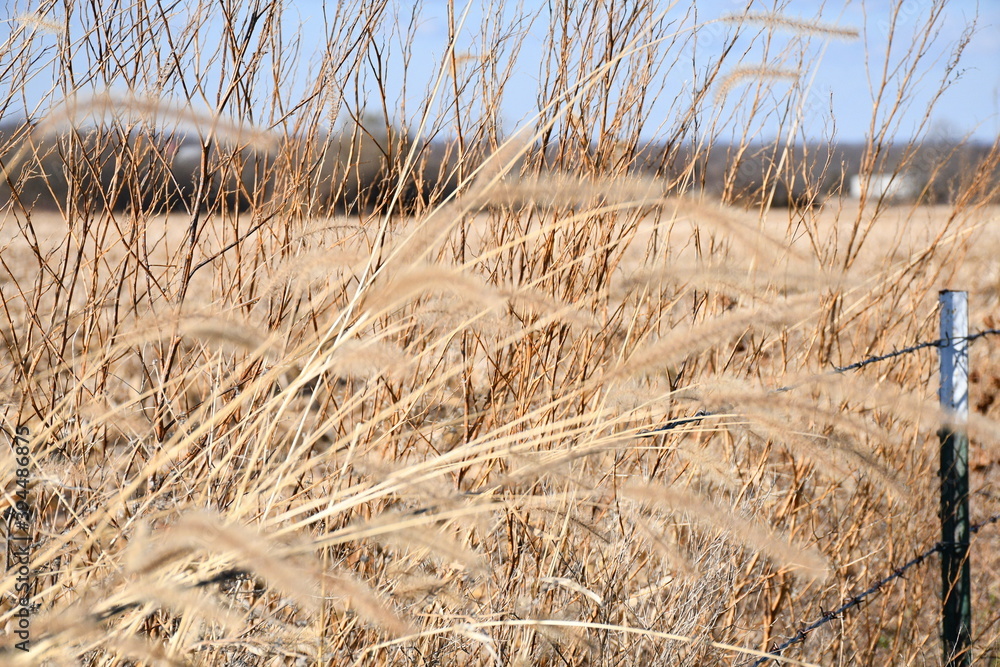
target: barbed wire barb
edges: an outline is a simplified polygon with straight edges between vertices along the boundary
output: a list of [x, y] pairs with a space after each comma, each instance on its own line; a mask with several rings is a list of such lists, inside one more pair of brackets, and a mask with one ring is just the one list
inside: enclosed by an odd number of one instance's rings
[[[853, 370], [858, 370], [872, 364], [884, 361], [931, 347], [939, 347], [957, 340], [964, 340], [970, 343], [980, 338], [1000, 334], [1000, 328], [993, 328], [955, 339], [948, 339], [942, 338], [931, 341], [924, 341], [902, 349], [864, 359], [845, 366], [836, 367], [826, 372], [818, 374], [817, 377], [847, 373]], [[693, 416], [681, 417], [670, 420], [658, 426], [638, 433], [638, 437], [652, 437], [688, 424], [700, 422], [707, 417], [718, 416], [701, 408]], [[783, 386], [773, 389], [770, 393], [782, 393], [794, 390], [806, 382], [801, 382], [797, 384]]]
[[[827, 623], [839, 618], [848, 611], [856, 607], [894, 581], [901, 578], [911, 569], [927, 561], [930, 557], [948, 547], [951, 543], [939, 542], [878, 580], [868, 588], [847, 598], [843, 604], [832, 610], [824, 612], [817, 620], [803, 627], [791, 638], [771, 650], [770, 655], [758, 658], [751, 666], [756, 667], [781, 656], [786, 649], [805, 640], [808, 634]], [[836, 367], [819, 376], [847, 373], [870, 365], [916, 352], [930, 347], [940, 347], [964, 340], [969, 343], [984, 337], [1000, 334], [1000, 328], [992, 328], [958, 338], [941, 338], [931, 341], [920, 342], [905, 348], [867, 358], [848, 365]], [[654, 428], [637, 433], [638, 437], [653, 437], [676, 429], [682, 426], [702, 422], [706, 417], [719, 416], [700, 408], [693, 416], [676, 418]], [[970, 527], [971, 534], [976, 534], [983, 528], [1000, 522], [1000, 513]], [[773, 394], [790, 391], [798, 387], [801, 383], [773, 389]]]
[[[803, 627], [789, 639], [769, 651], [770, 656], [759, 657], [751, 666], [756, 667], [781, 656], [784, 650], [805, 640], [808, 634], [825, 624], [839, 618], [849, 610], [860, 605], [869, 597], [880, 591], [891, 582], [901, 578], [911, 569], [923, 563], [932, 556], [949, 547], [953, 543], [939, 542], [901, 566], [894, 569], [892, 573], [881, 578], [867, 589], [848, 597], [840, 607], [826, 612], [815, 621]], [[971, 533], [976, 534], [983, 528], [1000, 522], [1000, 514], [996, 514], [970, 527]]]

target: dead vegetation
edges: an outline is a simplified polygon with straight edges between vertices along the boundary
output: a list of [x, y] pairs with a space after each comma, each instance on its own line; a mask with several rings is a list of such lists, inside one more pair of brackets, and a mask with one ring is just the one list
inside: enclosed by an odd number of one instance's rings
[[[243, 187], [257, 127], [287, 138], [321, 139], [329, 118], [380, 107], [391, 128], [378, 26], [395, 20], [385, 4], [363, 2], [327, 17], [330, 40], [302, 101], [261, 92], [293, 70], [279, 4], [226, 4], [185, 16], [140, 2], [105, 20], [88, 5], [46, 8], [15, 26], [0, 56], [17, 78], [30, 75], [40, 54], [53, 58], [57, 98], [86, 84], [107, 87], [124, 80], [137, 94], [100, 121], [107, 130], [91, 136], [73, 124], [53, 147], [71, 195], [54, 215], [10, 198], [0, 234], [3, 426], [28, 428], [31, 465], [31, 654], [3, 645], [9, 664], [481, 664], [485, 665], [744, 664], [937, 540], [935, 358], [921, 353], [839, 377], [822, 376], [830, 368], [936, 336], [936, 291], [948, 286], [971, 290], [975, 326], [990, 326], [999, 288], [992, 162], [945, 206], [899, 208], [871, 199], [812, 208], [743, 211], [708, 200], [697, 192], [697, 159], [655, 177], [628, 175], [647, 131], [654, 83], [690, 49], [706, 18], [645, 4], [592, 11], [565, 7], [551, 18], [537, 119], [518, 133], [504, 135], [497, 114], [507, 76], [491, 53], [517, 57], [516, 36], [488, 18], [481, 27], [482, 57], [459, 66], [456, 50], [447, 53], [424, 115], [391, 153], [393, 180], [375, 205], [328, 217], [318, 215], [312, 184], [351, 171], [323, 170], [323, 157], [290, 152], [261, 166], [277, 175], [269, 194]], [[836, 623], [822, 627], [779, 660], [791, 664], [919, 664], [939, 661], [937, 571], [931, 564]], [[760, 67], [786, 72], [811, 39], [850, 37], [852, 29], [790, 16], [725, 17], [713, 64], [676, 97], [666, 145], [710, 146], [715, 136], [737, 132], [736, 147], [751, 145], [754, 126], [713, 114], [712, 99], [744, 67], [730, 43], [791, 32], [787, 48]], [[194, 197], [166, 215], [143, 170], [165, 168], [155, 140], [138, 159], [133, 137], [162, 130], [157, 97], [168, 92], [213, 106], [212, 119], [188, 118], [201, 148]], [[975, 653], [986, 657], [997, 647], [996, 533], [984, 532], [975, 543]], [[983, 396], [975, 426], [974, 518], [996, 513], [996, 405]], [[794, 152], [800, 84], [764, 78], [746, 100], [754, 114], [788, 113], [776, 169]], [[456, 131], [454, 173], [429, 175], [419, 146], [441, 132]], [[995, 394], [994, 340], [976, 347], [977, 386]], [[119, 188], [150, 205], [106, 206], [117, 195], [92, 186], [104, 168], [119, 174]], [[16, 577], [0, 579], [0, 622], [14, 627]], [[647, 430], [700, 409], [713, 416], [654, 436]], [[893, 109], [875, 109], [891, 125], [871, 137], [871, 166], [891, 134]], [[47, 181], [6, 166], [13, 194]], [[15, 457], [3, 448], [7, 507], [14, 497]], [[917, 49], [897, 56], [904, 71], [921, 72], [923, 54]], [[398, 205], [412, 182], [428, 183], [404, 216]], [[922, 27], [932, 37], [941, 15], [935, 2]], [[90, 53], [86, 71], [67, 67], [75, 53]], [[447, 199], [433, 186], [444, 181], [459, 186]], [[471, 29], [449, 12], [453, 31]], [[362, 167], [350, 149], [340, 163]]]

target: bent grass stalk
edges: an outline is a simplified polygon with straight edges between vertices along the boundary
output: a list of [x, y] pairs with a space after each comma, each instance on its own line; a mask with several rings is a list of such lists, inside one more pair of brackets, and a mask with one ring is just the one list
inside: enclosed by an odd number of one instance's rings
[[[574, 13], [553, 17], [537, 113], [517, 132], [504, 132], [484, 53], [478, 89], [449, 44], [411, 137], [373, 210], [318, 210], [316, 187], [324, 182], [323, 119], [394, 107], [377, 67], [393, 56], [377, 39], [388, 18], [378, 3], [359, 0], [324, 17], [333, 39], [318, 56], [323, 80], [292, 104], [260, 84], [290, 71], [273, 49], [289, 43], [278, 7], [198, 9], [194, 17], [171, 17], [136, 4], [115, 15], [137, 28], [111, 31], [76, 13], [55, 54], [64, 98], [130, 77], [129, 95], [102, 94], [54, 109], [36, 128], [52, 151], [3, 162], [12, 199], [3, 215], [2, 374], [6, 427], [29, 424], [34, 486], [35, 659], [109, 665], [125, 660], [262, 664], [267, 659], [329, 664], [396, 664], [411, 650], [440, 663], [734, 664], [764, 655], [769, 646], [933, 535], [929, 362], [914, 355], [842, 380], [822, 376], [834, 357], [850, 361], [933, 332], [931, 294], [948, 271], [991, 294], [987, 279], [953, 260], [1000, 241], [988, 223], [988, 187], [972, 182], [927, 240], [888, 225], [896, 213], [887, 207], [790, 209], [787, 227], [766, 204], [752, 212], [710, 203], [696, 181], [721, 136], [752, 138], [758, 114], [785, 114], [765, 189], [797, 164], [793, 144], [805, 107], [790, 96], [768, 98], [769, 75], [753, 91], [747, 125], [708, 104], [748, 76], [792, 71], [743, 61], [729, 41], [659, 128], [668, 137], [660, 173], [634, 174], [651, 108], [634, 94], [664, 70], [683, 67], [687, 39], [726, 25], [736, 41], [786, 32], [816, 39], [852, 38], [854, 29], [779, 14], [751, 13], [695, 23], [671, 7], [607, 8], [604, 33]], [[902, 591], [887, 591], [832, 632], [818, 631], [781, 662], [809, 665], [826, 654], [857, 662], [925, 661], [935, 650], [936, 611], [911, 604], [927, 597], [928, 574], [915, 571]], [[184, 210], [147, 208], [141, 184], [151, 178], [135, 135], [187, 124], [202, 137], [201, 201]], [[463, 129], [457, 191], [404, 214], [409, 178], [421, 169], [422, 138], [446, 134], [453, 123]], [[61, 201], [56, 215], [32, 207], [25, 164], [57, 195], [59, 173], [79, 196]], [[809, 78], [810, 63], [794, 39], [768, 63], [795, 62], [795, 77]], [[714, 412], [711, 419], [658, 434], [649, 430], [700, 408]], [[988, 452], [999, 417], [989, 408], [971, 421]], [[195, 590], [185, 588], [237, 565], [248, 575]], [[33, 73], [31, 60], [0, 54], [16, 81]], [[256, 165], [279, 196], [253, 189], [243, 179]], [[983, 628], [999, 618], [995, 603], [980, 600]], [[115, 189], [132, 193], [125, 207], [103, 207]], [[84, 118], [97, 116], [103, 129], [84, 141]], [[106, 192], [86, 191], [105, 172], [115, 172]], [[767, 392], [799, 378], [794, 397]], [[31, 41], [23, 53], [45, 53], [44, 41]], [[156, 140], [149, 161], [166, 161]], [[212, 18], [226, 29], [212, 42]]]

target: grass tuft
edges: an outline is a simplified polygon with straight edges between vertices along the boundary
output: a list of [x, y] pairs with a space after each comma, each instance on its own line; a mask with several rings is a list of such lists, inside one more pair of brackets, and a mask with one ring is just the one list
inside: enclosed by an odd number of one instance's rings
[[[20, 108], [36, 80], [53, 80], [32, 119], [0, 127], [0, 424], [13, 446], [0, 452], [7, 533], [31, 546], [28, 591], [12, 566], [0, 578], [0, 661], [5, 664], [650, 665], [745, 664], [938, 540], [936, 361], [931, 347], [843, 374], [830, 370], [937, 336], [936, 292], [948, 286], [971, 290], [975, 328], [996, 326], [997, 178], [1000, 150], [921, 143], [932, 108], [911, 143], [896, 122], [929, 70], [943, 14], [894, 8], [927, 42], [886, 45], [886, 69], [873, 72], [872, 133], [856, 166], [840, 165], [835, 136], [823, 137], [824, 152], [800, 140], [807, 107], [786, 80], [809, 81], [816, 66], [808, 41], [858, 37], [854, 29], [764, 11], [708, 17], [648, 3], [565, 6], [552, 14], [490, 3], [480, 24], [448, 10], [439, 19], [452, 39], [424, 96], [412, 86], [396, 100], [389, 68], [415, 75], [413, 47], [426, 10], [402, 17], [377, 0], [352, 0], [323, 14], [325, 41], [313, 54], [281, 3], [168, 8], [127, 2], [111, 14], [68, 3], [56, 24], [44, 14], [16, 18], [1, 56], [4, 109]], [[938, 574], [921, 567], [774, 660], [789, 664], [919, 664], [939, 662]], [[991, 338], [974, 343], [973, 518], [996, 514], [1000, 379]], [[511, 67], [526, 65], [528, 24], [547, 29], [538, 72], [537, 113], [513, 132], [503, 121]], [[976, 535], [975, 652], [991, 650], [1000, 609], [990, 590], [997, 535], [985, 529]], [[907, 177], [920, 168], [927, 182], [912, 202], [877, 192], [875, 173]], [[15, 647], [22, 600], [31, 603], [31, 653]], [[866, 184], [860, 200], [845, 196], [855, 170]], [[690, 76], [693, 45], [713, 55]], [[687, 88], [659, 90], [673, 73]], [[964, 42], [947, 65], [956, 76]]]

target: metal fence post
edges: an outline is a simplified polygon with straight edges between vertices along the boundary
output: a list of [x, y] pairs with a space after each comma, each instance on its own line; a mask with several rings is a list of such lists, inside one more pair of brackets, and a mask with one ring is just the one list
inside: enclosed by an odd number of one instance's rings
[[941, 552], [943, 609], [942, 632], [944, 664], [950, 667], [968, 667], [971, 663], [971, 607], [969, 549], [970, 526], [969, 521], [968, 439], [966, 428], [968, 417], [968, 300], [966, 291], [941, 291], [939, 297], [941, 312], [940, 382], [939, 400], [945, 415], [945, 422], [939, 432], [941, 445], [940, 453], [942, 548]]

